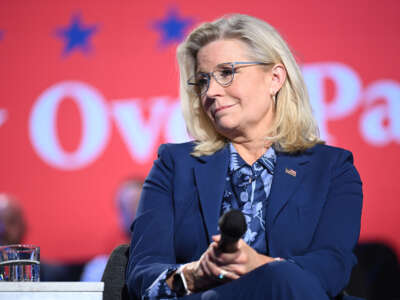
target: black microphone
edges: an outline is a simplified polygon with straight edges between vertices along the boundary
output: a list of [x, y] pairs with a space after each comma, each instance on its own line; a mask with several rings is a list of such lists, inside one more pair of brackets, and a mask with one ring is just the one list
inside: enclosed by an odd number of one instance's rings
[[231, 253], [237, 251], [237, 242], [243, 235], [247, 231], [247, 226], [245, 218], [241, 211], [237, 210], [230, 210], [223, 215], [219, 220], [219, 226], [221, 234], [221, 239], [218, 247], [222, 252]]

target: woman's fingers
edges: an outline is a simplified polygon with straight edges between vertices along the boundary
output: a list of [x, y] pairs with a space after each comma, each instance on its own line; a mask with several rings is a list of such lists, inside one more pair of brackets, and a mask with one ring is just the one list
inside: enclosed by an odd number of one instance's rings
[[223, 253], [219, 251], [218, 246], [219, 236], [214, 236], [213, 238], [214, 242], [212, 242], [207, 250], [203, 254], [198, 262], [193, 274], [196, 281], [201, 282], [201, 286], [207, 287], [208, 286], [212, 286], [238, 279], [245, 273], [243, 264], [238, 263], [242, 260], [240, 258], [242, 253], [240, 248], [235, 253]]
[[237, 279], [245, 274], [266, 263], [270, 262], [271, 258], [267, 256], [258, 254], [255, 250], [246, 244], [243, 240], [239, 240], [237, 252], [229, 253], [224, 253], [219, 250], [218, 245], [221, 236], [213, 236], [213, 241], [200, 260], [202, 273], [204, 278], [211, 282], [222, 283]]
[[211, 275], [215, 280], [224, 281], [229, 281], [237, 279], [240, 277], [235, 273], [230, 271], [225, 268], [220, 267], [215, 264], [211, 261], [209, 260], [205, 260], [205, 264], [207, 265], [207, 269], [211, 272], [212, 275]]
[[218, 276], [218, 279], [224, 281], [230, 281], [235, 280], [239, 278], [240, 278], [240, 276], [236, 274], [229, 271], [227, 271], [223, 269], [221, 269], [221, 271]]
[[218, 243], [220, 241], [221, 237], [221, 235], [215, 235], [213, 236], [212, 237], [213, 241]]
[[237, 263], [237, 260], [241, 254], [240, 251], [236, 251], [232, 253], [225, 253], [221, 252], [218, 248], [218, 243], [214, 242], [210, 245], [209, 252], [209, 259], [216, 264], [220, 266], [222, 266], [230, 264]]
[[218, 249], [218, 237], [216, 237], [214, 242], [210, 244], [209, 248], [205, 251], [198, 261], [192, 263], [187, 265], [185, 275], [189, 280], [190, 289], [193, 291], [202, 291], [239, 278], [243, 273], [240, 269], [241, 266], [237, 266], [236, 262], [241, 251], [237, 251], [234, 253], [221, 253]]
[[240, 239], [238, 242], [238, 247], [236, 252], [230, 253], [223, 253], [219, 251], [218, 246], [219, 236], [213, 236], [214, 241], [210, 246], [209, 251], [210, 249], [210, 260], [218, 266], [236, 275], [241, 276], [249, 272], [262, 265], [271, 261], [270, 257], [263, 255], [261, 255], [247, 244], [244, 240]]
[[200, 264], [203, 271], [206, 276], [209, 277], [213, 278], [214, 276], [213, 270], [210, 267], [210, 263], [209, 257], [207, 251], [204, 255], [203, 259], [202, 259]]

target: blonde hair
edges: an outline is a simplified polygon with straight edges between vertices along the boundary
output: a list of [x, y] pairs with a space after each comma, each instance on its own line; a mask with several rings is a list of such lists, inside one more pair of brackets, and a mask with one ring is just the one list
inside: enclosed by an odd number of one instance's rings
[[236, 39], [245, 43], [249, 48], [252, 58], [271, 64], [281, 63], [285, 67], [287, 74], [285, 82], [276, 96], [275, 118], [269, 132], [266, 132], [266, 139], [274, 144], [276, 150], [286, 152], [293, 152], [302, 151], [311, 147], [320, 142], [317, 124], [313, 116], [306, 87], [300, 69], [286, 43], [275, 29], [265, 22], [250, 16], [238, 14], [234, 14], [209, 23], [204, 23], [194, 30], [178, 47], [177, 55], [180, 71], [180, 93], [182, 110], [188, 132], [197, 141], [192, 156], [210, 155], [222, 148], [227, 143], [227, 139], [216, 131], [213, 125], [203, 109], [198, 94], [187, 86], [187, 80], [196, 70], [197, 54], [200, 49], [211, 42], [223, 39]]

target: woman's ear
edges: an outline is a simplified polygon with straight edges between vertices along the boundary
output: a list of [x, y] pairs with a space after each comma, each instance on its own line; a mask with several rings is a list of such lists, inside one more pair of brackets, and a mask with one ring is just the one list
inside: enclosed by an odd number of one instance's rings
[[286, 79], [286, 75], [287, 75], [285, 67], [281, 64], [279, 63], [274, 65], [270, 71], [271, 76], [272, 76], [271, 80], [271, 84], [270, 91], [271, 95], [276, 95], [279, 91], [284, 83]]

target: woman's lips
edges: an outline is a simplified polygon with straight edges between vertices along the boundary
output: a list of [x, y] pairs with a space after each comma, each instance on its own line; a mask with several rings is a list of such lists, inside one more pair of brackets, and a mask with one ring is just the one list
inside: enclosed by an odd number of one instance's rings
[[233, 105], [229, 105], [221, 106], [215, 109], [213, 113], [214, 115], [218, 112], [231, 107], [235, 105], [236, 104], [231, 104]]

